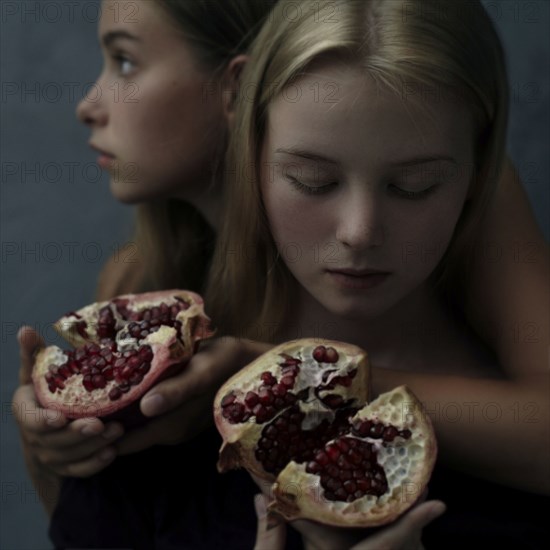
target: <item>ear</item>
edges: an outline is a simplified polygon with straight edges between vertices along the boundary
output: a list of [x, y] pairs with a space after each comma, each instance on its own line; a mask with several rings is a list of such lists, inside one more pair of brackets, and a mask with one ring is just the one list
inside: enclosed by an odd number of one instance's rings
[[231, 60], [224, 71], [222, 77], [222, 106], [223, 112], [230, 126], [233, 124], [235, 114], [236, 102], [239, 92], [241, 74], [246, 64], [249, 60], [249, 56], [241, 54], [231, 59]]

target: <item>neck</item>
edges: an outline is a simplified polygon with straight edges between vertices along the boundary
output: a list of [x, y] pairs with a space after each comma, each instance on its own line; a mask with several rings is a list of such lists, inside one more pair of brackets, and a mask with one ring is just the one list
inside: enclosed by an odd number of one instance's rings
[[[415, 290], [390, 309], [374, 319], [348, 319], [334, 316], [305, 291], [302, 290], [297, 309], [296, 325], [301, 328], [303, 337], [314, 336], [351, 343], [366, 349], [371, 359], [375, 359], [378, 366], [391, 365], [395, 363], [399, 356], [413, 351], [421, 331], [433, 330], [441, 319], [442, 311], [441, 305], [431, 288], [426, 284]], [[284, 335], [292, 337], [296, 335]]]

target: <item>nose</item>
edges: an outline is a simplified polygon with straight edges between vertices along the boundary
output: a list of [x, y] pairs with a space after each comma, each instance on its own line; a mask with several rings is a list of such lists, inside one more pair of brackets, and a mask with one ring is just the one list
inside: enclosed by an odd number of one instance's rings
[[382, 201], [377, 198], [374, 191], [361, 186], [357, 191], [348, 193], [346, 197], [342, 202], [338, 211], [339, 220], [337, 225], [336, 238], [342, 245], [354, 249], [365, 249], [383, 246], [386, 237], [385, 233], [383, 208]]
[[97, 81], [86, 93], [86, 94], [78, 104], [76, 110], [76, 115], [79, 121], [88, 126], [92, 127], [105, 125], [107, 122], [108, 115], [101, 87]]

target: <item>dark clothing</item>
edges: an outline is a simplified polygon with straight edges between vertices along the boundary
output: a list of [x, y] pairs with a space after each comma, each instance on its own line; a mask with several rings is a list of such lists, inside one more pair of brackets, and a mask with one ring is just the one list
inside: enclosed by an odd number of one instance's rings
[[[256, 533], [256, 519], [252, 497], [260, 491], [246, 472], [241, 470], [222, 474], [217, 474], [216, 463], [221, 439], [213, 428], [188, 442], [174, 447], [156, 447], [136, 454], [118, 458], [102, 472], [87, 479], [69, 478], [65, 480], [50, 528], [50, 536], [56, 548], [98, 548], [144, 550], [253, 550]], [[427, 550], [448, 550], [472, 548], [488, 548], [532, 550], [546, 548], [550, 540], [549, 499], [506, 488], [454, 472], [439, 466], [435, 469], [429, 488], [429, 497], [443, 500], [447, 505], [447, 512], [424, 530], [423, 542]], [[300, 535], [289, 527], [286, 549], [303, 549]]]
[[469, 548], [512, 550], [535, 550], [546, 549], [550, 541], [550, 498], [512, 489], [456, 472], [438, 465], [435, 469], [429, 485], [428, 499], [441, 499], [447, 506], [447, 511], [424, 529], [422, 540], [426, 550], [463, 550]]
[[[49, 535], [56, 548], [99, 548], [143, 550], [250, 550], [254, 547], [257, 522], [252, 498], [260, 491], [245, 470], [217, 474], [216, 465], [221, 440], [217, 432], [212, 428], [188, 442], [175, 446], [160, 446], [135, 454], [117, 458], [109, 467], [88, 479], [67, 478], [63, 484], [58, 504], [52, 518]], [[301, 537], [292, 529], [288, 529], [287, 548], [302, 549]]]

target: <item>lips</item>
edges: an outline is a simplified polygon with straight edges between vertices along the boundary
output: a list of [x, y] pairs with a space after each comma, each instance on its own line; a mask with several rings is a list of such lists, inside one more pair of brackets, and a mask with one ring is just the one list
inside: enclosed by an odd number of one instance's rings
[[90, 142], [89, 144], [91, 148], [99, 153], [97, 160], [98, 165], [104, 170], [108, 170], [114, 166], [115, 156], [101, 149], [94, 144]]
[[368, 269], [363, 269], [343, 268], [341, 269], [336, 269], [326, 270], [330, 273], [339, 273], [344, 275], [348, 275], [354, 277], [362, 277], [370, 275], [374, 275], [389, 274], [389, 272], [384, 271], [380, 270]]
[[327, 272], [333, 281], [340, 287], [345, 289], [360, 290], [365, 290], [373, 288], [381, 284], [390, 276], [390, 272], [385, 272], [377, 270], [367, 269], [358, 270], [354, 269], [340, 269], [338, 270], [327, 270]]
[[114, 159], [115, 157], [114, 155], [108, 152], [103, 150], [94, 144], [90, 142], [89, 141], [89, 146], [94, 150], [100, 154], [102, 156], [104, 156], [109, 157]]

